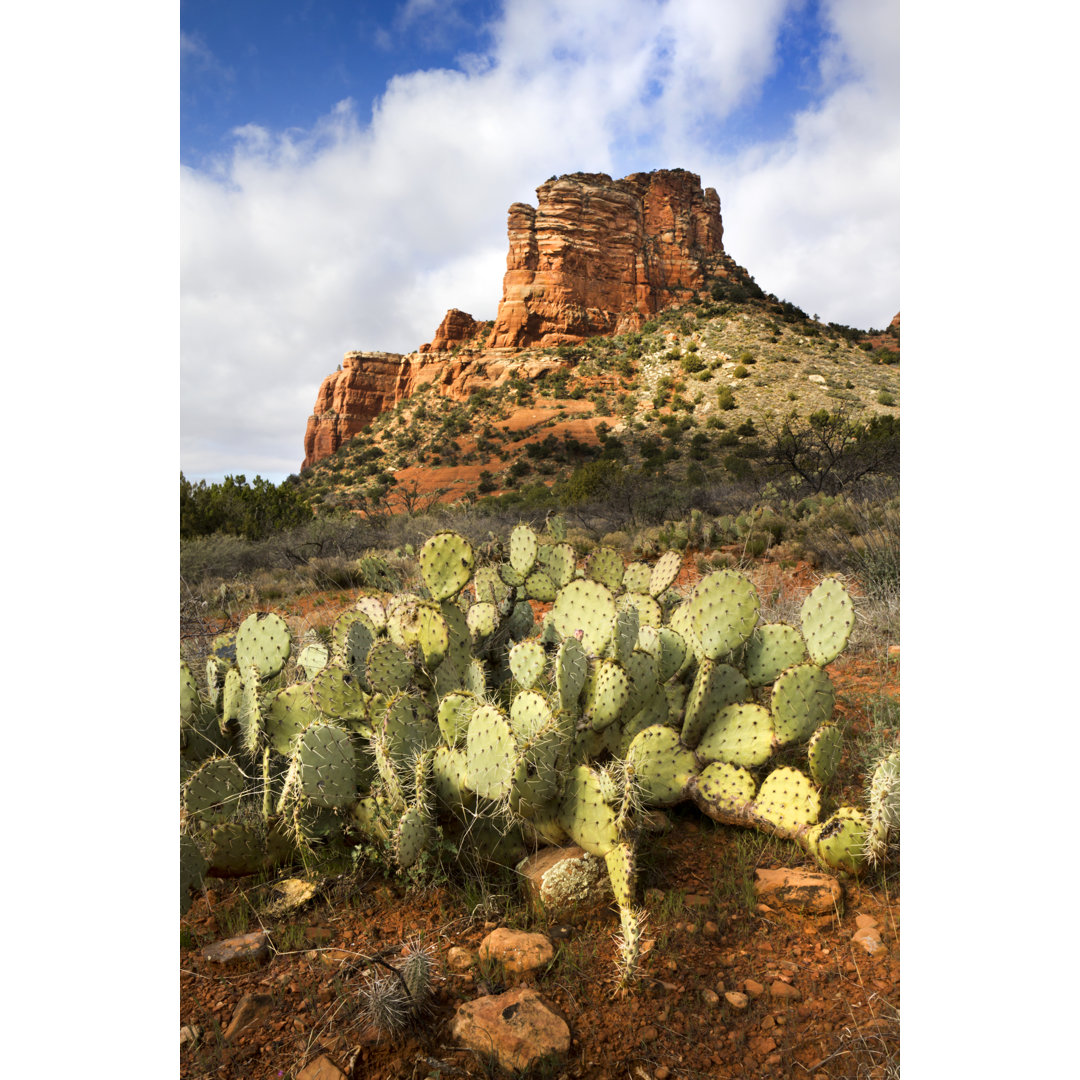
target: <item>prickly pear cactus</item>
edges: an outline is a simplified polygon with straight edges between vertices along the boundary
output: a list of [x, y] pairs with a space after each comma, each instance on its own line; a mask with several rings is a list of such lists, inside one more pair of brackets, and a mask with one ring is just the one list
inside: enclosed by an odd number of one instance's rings
[[[451, 530], [431, 535], [417, 553], [423, 589], [359, 598], [333, 625], [330, 647], [306, 643], [291, 667], [292, 639], [284, 620], [270, 612], [249, 616], [208, 666], [205, 696], [187, 667], [181, 666], [182, 801], [185, 829], [182, 904], [200, 875], [201, 848], [212, 872], [245, 873], [299, 852], [306, 862], [367, 837], [404, 870], [416, 866], [440, 834], [481, 860], [515, 864], [528, 842], [575, 843], [605, 861], [619, 907], [618, 986], [625, 988], [636, 974], [645, 914], [636, 904], [637, 836], [642, 806], [670, 806], [689, 800], [718, 822], [764, 830], [799, 842], [821, 865], [854, 873], [883, 856], [898, 825], [898, 757], [882, 762], [875, 771], [866, 812], [843, 806], [820, 822], [822, 798], [841, 760], [841, 732], [831, 721], [835, 695], [826, 670], [849, 640], [855, 610], [839, 579], [827, 578], [805, 599], [798, 627], [759, 624], [759, 600], [752, 582], [732, 569], [709, 573], [690, 590], [673, 591], [684, 557], [676, 552], [625, 567], [614, 549], [597, 547], [581, 568], [559, 520], [540, 534], [524, 524], [479, 549]], [[551, 605], [538, 626], [536, 604]], [[710, 526], [699, 518], [691, 523], [698, 534]], [[262, 821], [249, 812], [262, 798]], [[299, 673], [287, 687], [282, 672]]]

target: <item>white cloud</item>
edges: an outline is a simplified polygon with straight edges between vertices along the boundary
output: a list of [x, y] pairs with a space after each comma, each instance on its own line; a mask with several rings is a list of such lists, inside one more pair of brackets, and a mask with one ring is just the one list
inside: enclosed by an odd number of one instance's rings
[[723, 199], [726, 247], [766, 288], [824, 316], [853, 324], [887, 321], [897, 301], [897, 118], [895, 104], [895, 35], [880, 30], [861, 5], [838, 0], [827, 9], [836, 38], [821, 62], [830, 95], [794, 123], [788, 138], [734, 157], [723, 158], [701, 137], [758, 90], [772, 68], [783, 3], [706, 0], [553, 0], [545, 5], [508, 0], [486, 56], [468, 58], [461, 71], [419, 71], [392, 79], [365, 125], [354, 102], [340, 102], [310, 131], [271, 132], [252, 125], [237, 130], [234, 152], [211, 173], [182, 172], [182, 461], [189, 476], [215, 476], [230, 471], [283, 475], [299, 468], [303, 434], [319, 382], [350, 348], [408, 351], [429, 340], [447, 307], [459, 307], [482, 319], [494, 317], [505, 267], [507, 206], [516, 200], [535, 202], [535, 187], [550, 175], [579, 169], [622, 174], [677, 165], [699, 172]]

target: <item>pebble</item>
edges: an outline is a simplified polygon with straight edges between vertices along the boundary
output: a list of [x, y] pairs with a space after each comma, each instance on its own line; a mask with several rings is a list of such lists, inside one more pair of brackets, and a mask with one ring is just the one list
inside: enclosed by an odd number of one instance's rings
[[745, 993], [753, 997], [757, 997], [764, 993], [765, 988], [764, 985], [752, 979], [746, 979], [743, 984]]
[[868, 953], [872, 955], [885, 948], [881, 940], [880, 932], [874, 926], [864, 926], [857, 930], [850, 941], [860, 946]]
[[724, 996], [729, 1005], [734, 1008], [740, 1010], [746, 1009], [749, 1003], [749, 999], [746, 994], [735, 991], [727, 991]]
[[706, 921], [703, 928], [702, 932], [705, 937], [715, 937], [719, 934], [719, 929], [716, 923], [712, 921]]
[[796, 988], [782, 981], [778, 980], [773, 982], [770, 988], [770, 993], [772, 997], [794, 1000], [801, 998], [801, 992]]
[[705, 1003], [711, 1006], [716, 1006], [719, 1002], [719, 995], [713, 990], [706, 988], [701, 991], [701, 997]]
[[666, 1080], [670, 1075], [670, 1069], [665, 1066], [659, 1066], [654, 1073], [655, 1080]]
[[646, 1044], [655, 1041], [659, 1035], [658, 1029], [650, 1025], [642, 1028], [639, 1033], [639, 1043]]

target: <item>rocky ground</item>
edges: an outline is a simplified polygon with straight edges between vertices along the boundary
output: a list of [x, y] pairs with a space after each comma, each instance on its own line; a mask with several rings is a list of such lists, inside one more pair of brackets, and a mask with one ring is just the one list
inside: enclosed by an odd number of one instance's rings
[[[716, 824], [687, 805], [670, 809], [641, 843], [639, 894], [649, 914], [641, 978], [630, 994], [612, 995], [617, 911], [607, 896], [568, 912], [537, 911], [528, 903], [520, 874], [473, 880], [449, 869], [409, 888], [373, 863], [360, 862], [355, 873], [317, 880], [314, 895], [285, 911], [282, 886], [270, 880], [212, 881], [181, 922], [181, 1076], [257, 1080], [493, 1076], [504, 1066], [527, 1064], [536, 1076], [649, 1080], [716, 1077], [888, 1078], [899, 1075], [899, 867], [896, 861], [861, 880], [824, 878], [824, 886], [776, 888], [775, 875], [816, 869], [798, 847], [755, 832]], [[874, 725], [874, 702], [898, 699], [898, 650], [887, 646], [860, 649], [833, 665], [838, 717], [849, 735], [835, 800], [858, 800], [861, 775], [857, 752]], [[370, 972], [401, 964], [411, 948], [433, 959], [432, 992], [421, 1015], [396, 1036], [371, 1028], [363, 1003]]]

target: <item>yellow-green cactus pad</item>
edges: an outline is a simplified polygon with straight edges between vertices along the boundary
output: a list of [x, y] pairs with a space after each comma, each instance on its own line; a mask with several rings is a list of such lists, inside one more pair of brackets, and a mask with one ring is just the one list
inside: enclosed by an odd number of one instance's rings
[[811, 660], [816, 664], [823, 667], [834, 660], [846, 646], [854, 625], [854, 604], [842, 583], [836, 578], [827, 578], [822, 580], [805, 599], [800, 614], [802, 629]]
[[817, 821], [820, 811], [820, 798], [811, 780], [795, 768], [782, 767], [773, 771], [762, 784], [753, 803], [753, 811], [758, 820], [768, 824], [781, 834], [794, 835], [806, 826]]
[[773, 720], [768, 710], [757, 704], [745, 703], [727, 705], [720, 709], [706, 730], [696, 750], [697, 758], [704, 763], [719, 761], [750, 768], [763, 764], [772, 755], [774, 744]]

